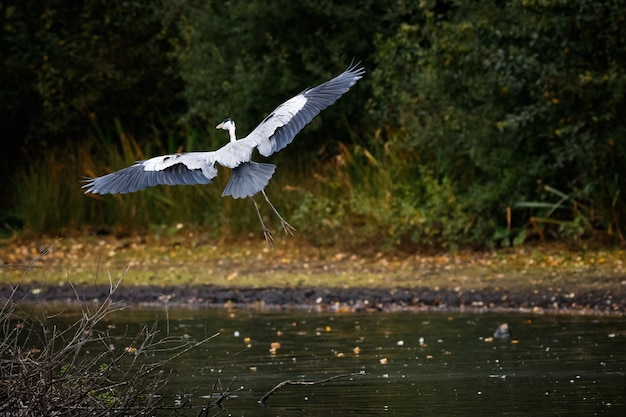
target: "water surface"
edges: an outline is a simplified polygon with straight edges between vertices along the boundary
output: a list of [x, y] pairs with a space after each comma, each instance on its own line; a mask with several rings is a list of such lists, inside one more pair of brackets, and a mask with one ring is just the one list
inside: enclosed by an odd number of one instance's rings
[[[238, 416], [394, 415], [399, 416], [475, 415], [479, 414], [552, 416], [593, 415], [625, 415], [626, 323], [623, 318], [557, 315], [494, 314], [391, 313], [265, 312], [253, 310], [192, 309], [157, 310], [129, 309], [112, 317], [117, 329], [130, 332], [141, 323], [150, 324], [158, 320], [162, 334], [195, 340], [200, 340], [218, 332], [219, 336], [173, 362], [174, 373], [168, 386], [172, 403], [177, 399], [190, 402], [177, 415], [196, 415], [211, 394], [218, 377], [223, 388], [239, 389], [234, 397], [224, 402], [227, 414]], [[361, 374], [311, 386], [285, 386], [270, 396], [266, 407], [260, 407], [257, 400], [284, 379], [313, 381], [350, 373]], [[491, 338], [495, 328], [506, 321], [513, 335], [504, 339]]]

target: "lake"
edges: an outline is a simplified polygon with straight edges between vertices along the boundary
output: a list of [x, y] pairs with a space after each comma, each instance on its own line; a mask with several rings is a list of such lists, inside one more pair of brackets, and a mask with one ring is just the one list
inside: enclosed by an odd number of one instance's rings
[[[218, 378], [222, 388], [237, 392], [223, 403], [225, 409], [221, 415], [246, 416], [378, 416], [383, 415], [408, 416], [475, 415], [479, 414], [551, 416], [626, 415], [626, 319], [607, 316], [546, 315], [517, 313], [362, 313], [314, 312], [298, 310], [277, 312], [248, 309], [133, 309], [109, 316], [117, 331], [131, 334], [140, 330], [139, 323], [152, 324], [157, 320], [161, 334], [188, 340], [201, 340], [219, 332], [218, 336], [176, 359], [169, 368], [173, 370], [166, 400], [172, 404], [186, 404], [171, 415], [196, 416], [209, 399]], [[286, 385], [275, 391], [262, 408], [257, 401], [282, 380], [320, 381], [334, 376], [342, 376], [324, 383], [312, 385]], [[493, 338], [493, 332], [506, 322], [512, 335], [506, 338]], [[221, 410], [211, 409], [208, 415], [216, 415]], [[63, 317], [70, 319], [75, 316], [69, 311]]]

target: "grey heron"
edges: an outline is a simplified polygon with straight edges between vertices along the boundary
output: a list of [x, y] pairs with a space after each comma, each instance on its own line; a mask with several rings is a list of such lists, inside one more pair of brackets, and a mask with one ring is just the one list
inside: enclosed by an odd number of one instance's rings
[[255, 148], [262, 155], [266, 157], [285, 148], [304, 127], [323, 110], [330, 106], [353, 86], [364, 75], [365, 70], [357, 64], [350, 66], [338, 76], [315, 87], [304, 91], [280, 105], [273, 111], [246, 137], [237, 140], [235, 132], [236, 128], [234, 121], [228, 118], [215, 127], [229, 131], [229, 143], [214, 151], [181, 153], [159, 156], [137, 162], [131, 166], [96, 178], [88, 178], [83, 186], [85, 193], [106, 194], [134, 192], [158, 185], [183, 185], [211, 183], [218, 173], [215, 163], [231, 169], [231, 177], [221, 196], [230, 196], [236, 199], [249, 197], [257, 213], [266, 241], [271, 245], [273, 239], [270, 230], [266, 227], [258, 206], [253, 196], [260, 192], [278, 218], [285, 233], [293, 235], [294, 228], [286, 222], [271, 202], [264, 190], [274, 173], [276, 165], [252, 161], [252, 154]]

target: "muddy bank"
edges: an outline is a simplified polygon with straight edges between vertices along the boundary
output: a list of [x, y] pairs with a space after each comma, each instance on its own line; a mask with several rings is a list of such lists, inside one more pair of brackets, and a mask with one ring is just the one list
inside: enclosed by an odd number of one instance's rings
[[[609, 289], [594, 290], [575, 293], [549, 289], [534, 289], [528, 292], [510, 291], [492, 288], [464, 291], [449, 289], [412, 288], [406, 289], [334, 288], [230, 288], [212, 285], [174, 286], [144, 286], [119, 287], [113, 297], [114, 301], [130, 306], [162, 306], [166, 303], [170, 306], [291, 309], [388, 312], [393, 311], [472, 311], [476, 312], [499, 311], [508, 311], [606, 315], [623, 315], [626, 311], [626, 294]], [[4, 300], [10, 297], [15, 301], [63, 304], [97, 303], [102, 302], [108, 297], [109, 286], [99, 285], [58, 285], [45, 287], [35, 283], [21, 286], [11, 295], [11, 286], [3, 284], [0, 288], [0, 297]]]
[[431, 311], [520, 311], [623, 315], [626, 311], [626, 248], [572, 250], [561, 245], [529, 246], [482, 252], [465, 251], [432, 254], [347, 251], [309, 246], [304, 241], [282, 240], [270, 249], [263, 241], [226, 245], [204, 240], [194, 234], [181, 237], [134, 236], [122, 239], [83, 236], [53, 240], [40, 239], [0, 242], [0, 297], [5, 300], [11, 296], [11, 288], [20, 285], [12, 298], [18, 300], [67, 304], [102, 302], [108, 296], [109, 280], [123, 280], [113, 299], [127, 305], [171, 306], [288, 309], [293, 308], [356, 311]]

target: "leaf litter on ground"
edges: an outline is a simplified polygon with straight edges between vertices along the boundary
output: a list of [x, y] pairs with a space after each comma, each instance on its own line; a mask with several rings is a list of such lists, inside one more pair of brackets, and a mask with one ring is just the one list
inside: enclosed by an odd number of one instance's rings
[[[69, 283], [91, 285], [105, 283], [109, 275], [120, 276], [127, 270], [122, 286], [179, 286], [210, 285], [233, 288], [321, 288], [418, 289], [446, 290], [459, 294], [484, 291], [533, 293], [551, 291], [566, 296], [594, 292], [623, 296], [626, 288], [626, 251], [619, 249], [573, 250], [561, 244], [530, 245], [484, 252], [464, 251], [444, 253], [364, 252], [326, 247], [315, 247], [298, 238], [278, 240], [272, 249], [260, 241], [220, 243], [190, 232], [185, 237], [148, 235], [121, 238], [88, 236], [60, 238], [53, 246], [54, 238], [13, 239], [0, 242], [0, 274], [3, 284], [62, 285]], [[43, 251], [50, 248], [50, 252], [23, 278], [24, 268]]]

